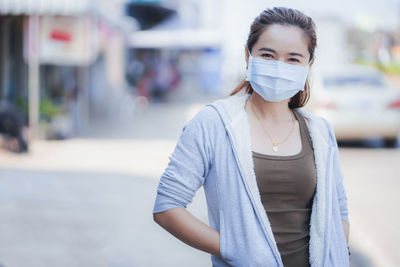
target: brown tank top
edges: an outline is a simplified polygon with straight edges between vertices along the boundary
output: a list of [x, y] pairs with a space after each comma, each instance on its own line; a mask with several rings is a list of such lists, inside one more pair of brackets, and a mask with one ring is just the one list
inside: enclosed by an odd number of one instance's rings
[[310, 266], [309, 259], [309, 225], [311, 213], [312, 202], [316, 187], [316, 171], [312, 143], [304, 117], [299, 113], [293, 109], [294, 114], [299, 123], [302, 146], [301, 150], [298, 154], [287, 156], [280, 156], [263, 154], [252, 151], [254, 163], [254, 169], [261, 198], [264, 207], [271, 225], [272, 230], [285, 267], [292, 266], [300, 267], [303, 266]]

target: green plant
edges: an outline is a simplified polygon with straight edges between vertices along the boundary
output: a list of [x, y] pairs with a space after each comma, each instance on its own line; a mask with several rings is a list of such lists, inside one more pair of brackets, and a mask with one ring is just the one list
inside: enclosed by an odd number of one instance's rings
[[46, 97], [47, 98], [43, 98], [40, 103], [40, 109], [39, 107], [40, 112], [40, 116], [47, 121], [49, 121], [56, 115], [62, 113], [62, 108], [54, 104], [51, 99]]
[[385, 73], [390, 74], [400, 74], [400, 64], [396, 62], [392, 61], [388, 64], [383, 64], [378, 62], [362, 60], [357, 60], [355, 63], [357, 64], [371, 66], [376, 68], [380, 70]]

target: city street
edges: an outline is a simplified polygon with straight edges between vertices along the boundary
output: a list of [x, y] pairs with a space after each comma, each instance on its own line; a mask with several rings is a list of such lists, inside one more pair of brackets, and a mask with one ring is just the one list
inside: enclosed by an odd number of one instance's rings
[[[256, 150], [271, 141], [273, 151], [300, 148], [297, 122], [288, 118], [287, 107], [300, 107], [331, 122], [337, 136], [349, 214], [350, 267], [400, 267], [400, 193], [400, 1], [290, 1], [271, 3], [260, 0], [251, 1], [167, 0], [0, 0], [0, 267], [212, 267], [211, 255], [185, 244], [154, 222], [153, 211], [160, 179], [168, 166], [185, 125], [207, 104], [235, 93], [252, 93], [251, 141]], [[234, 264], [254, 267], [267, 253], [259, 245], [256, 232], [264, 227], [253, 226], [249, 215], [255, 207], [221, 197], [221, 190], [246, 199], [246, 194], [231, 188], [238, 185], [229, 180], [214, 187], [216, 195], [199, 188], [186, 210], [209, 225], [207, 203], [211, 206], [214, 200], [230, 202], [221, 206], [241, 210], [239, 221], [232, 220], [223, 209], [209, 214], [217, 215], [237, 233], [239, 222], [250, 227], [239, 228], [243, 236], [223, 234], [223, 224], [216, 223], [223, 236], [232, 237], [238, 247], [231, 255], [243, 252], [243, 246], [254, 252], [254, 257], [247, 254]], [[344, 265], [328, 228], [316, 226], [316, 232], [332, 242], [321, 257], [313, 255], [318, 265], [324, 265], [319, 258], [332, 260], [335, 266]], [[322, 202], [313, 215], [326, 207], [329, 220], [340, 217], [339, 213], [331, 212], [337, 200]], [[211, 164], [217, 177], [221, 170], [236, 175], [223, 164]], [[247, 142], [232, 127], [227, 136], [233, 133], [238, 144]], [[293, 224], [280, 219], [281, 226], [287, 226], [289, 235], [296, 232]], [[197, 161], [183, 155], [180, 161], [185, 167]], [[199, 184], [192, 180], [178, 182], [186, 189]], [[330, 179], [327, 184], [322, 183], [323, 192], [336, 185]], [[233, 111], [236, 101], [233, 97], [229, 105]], [[166, 190], [175, 190], [162, 180]], [[333, 168], [321, 168], [330, 175]], [[316, 162], [325, 156], [317, 153]], [[240, 131], [240, 123], [232, 123]], [[320, 138], [313, 136], [315, 145]], [[305, 181], [294, 175], [297, 182]], [[248, 169], [248, 161], [241, 165]], [[296, 187], [296, 193], [305, 193]]]
[[[1, 267], [70, 266], [107, 266], [118, 267], [137, 266], [142, 267], [211, 266], [210, 255], [191, 248], [173, 237], [152, 221], [152, 212], [158, 180], [168, 162], [168, 157], [173, 150], [184, 123], [207, 102], [156, 104], [145, 110], [136, 110], [133, 118], [127, 117], [106, 122], [99, 120], [95, 122], [77, 138], [60, 141], [36, 141], [27, 155], [17, 155], [0, 150], [0, 263]], [[396, 212], [400, 199], [398, 192], [400, 185], [400, 150], [373, 148], [340, 148], [340, 154], [348, 198], [350, 222], [350, 245], [352, 252], [352, 266], [400, 266], [400, 256], [398, 252], [400, 241], [400, 214]], [[205, 204], [204, 192], [200, 189], [188, 209], [203, 221], [207, 223], [207, 212]]]

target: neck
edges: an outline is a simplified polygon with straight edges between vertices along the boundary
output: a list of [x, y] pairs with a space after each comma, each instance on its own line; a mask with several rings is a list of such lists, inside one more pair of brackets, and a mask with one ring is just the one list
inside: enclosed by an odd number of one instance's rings
[[251, 105], [259, 117], [263, 120], [276, 124], [281, 124], [293, 121], [291, 113], [292, 112], [288, 106], [289, 99], [278, 102], [272, 102], [266, 101], [257, 93], [254, 92], [249, 96], [246, 108], [248, 111], [252, 112], [250, 105]]

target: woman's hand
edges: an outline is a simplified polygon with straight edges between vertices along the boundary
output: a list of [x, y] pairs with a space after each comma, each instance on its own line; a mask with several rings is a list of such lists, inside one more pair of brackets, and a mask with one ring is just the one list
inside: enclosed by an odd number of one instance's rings
[[215, 230], [195, 217], [183, 207], [178, 207], [166, 211], [153, 214], [154, 221], [156, 222], [171, 234], [185, 243], [195, 248], [220, 257], [219, 232]]

